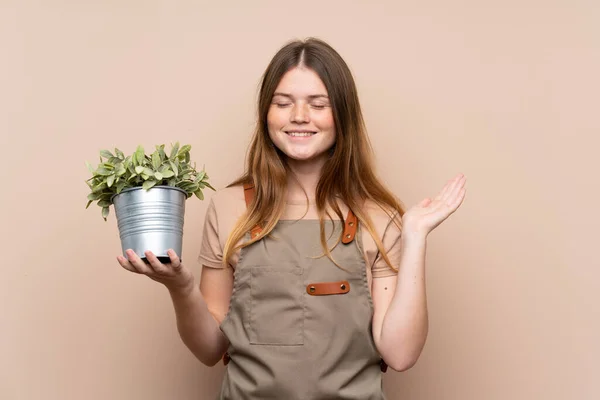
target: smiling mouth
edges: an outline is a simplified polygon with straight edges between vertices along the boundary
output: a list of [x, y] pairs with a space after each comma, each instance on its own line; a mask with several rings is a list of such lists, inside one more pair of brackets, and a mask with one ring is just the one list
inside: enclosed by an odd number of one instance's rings
[[295, 137], [308, 137], [316, 134], [316, 132], [312, 131], [287, 131], [285, 132], [288, 136]]

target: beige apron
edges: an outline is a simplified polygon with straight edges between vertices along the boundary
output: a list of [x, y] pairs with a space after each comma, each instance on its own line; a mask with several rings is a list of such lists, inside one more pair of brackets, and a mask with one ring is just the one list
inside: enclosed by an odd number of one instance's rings
[[[374, 343], [371, 330], [373, 307], [367, 281], [365, 261], [358, 241], [356, 217], [350, 212], [344, 225], [327, 221], [326, 236], [331, 247], [344, 227], [344, 240], [332, 252], [333, 259], [347, 271], [340, 269], [325, 256], [319, 257], [323, 252], [320, 241], [319, 220], [279, 221], [270, 235], [242, 250], [234, 275], [234, 284], [229, 311], [221, 325], [221, 330], [231, 343], [223, 359], [227, 367], [218, 399], [225, 400], [323, 400], [327, 399], [362, 400], [385, 400], [382, 388], [382, 373], [387, 367], [380, 357]], [[251, 203], [254, 192], [253, 186], [245, 185], [246, 203]], [[261, 227], [255, 227], [250, 234], [258, 233]]]

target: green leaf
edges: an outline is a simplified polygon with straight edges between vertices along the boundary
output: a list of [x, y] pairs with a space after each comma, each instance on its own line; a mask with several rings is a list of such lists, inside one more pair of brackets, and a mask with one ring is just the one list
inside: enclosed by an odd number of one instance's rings
[[87, 198], [89, 201], [93, 201], [98, 200], [101, 196], [102, 195], [98, 192], [94, 193], [92, 193], [88, 194]]
[[206, 174], [204, 171], [201, 171], [197, 176], [195, 180], [196, 182], [200, 181], [204, 179]]
[[200, 200], [204, 200], [204, 196], [202, 190], [200, 189], [194, 192], [194, 193]]
[[125, 166], [121, 163], [118, 163], [116, 167], [116, 174], [119, 178], [120, 177], [125, 174], [127, 170], [126, 170]]
[[109, 207], [103, 207], [102, 210], [102, 216], [105, 221], [106, 221], [109, 214]]
[[113, 175], [108, 176], [107, 181], [107, 186], [110, 188], [113, 184], [115, 180], [116, 176], [116, 175], [113, 174]]
[[98, 202], [98, 206], [105, 208], [105, 207], [109, 207], [111, 205], [110, 201], [106, 200], [101, 200], [99, 201]]
[[142, 189], [148, 190], [154, 186], [158, 183], [156, 180], [148, 180], [144, 182], [142, 186], [144, 188]]
[[136, 162], [135, 165], [142, 165], [142, 166], [146, 164], [146, 160], [144, 151], [143, 147], [139, 146], [138, 147], [135, 153], [134, 154]]
[[88, 209], [89, 205], [94, 201], [90, 200], [87, 202], [87, 203], [85, 208]]
[[145, 168], [142, 166], [137, 166], [135, 167], [135, 171], [137, 174], [141, 174], [144, 170]]
[[192, 193], [198, 190], [199, 190], [199, 186], [196, 184], [189, 182], [182, 182], [179, 186], [179, 187], [187, 192]]
[[161, 161], [160, 156], [158, 152], [154, 152], [152, 155], [152, 165], [155, 170], [156, 170], [160, 167]]
[[163, 178], [170, 178], [174, 176], [174, 172], [170, 170], [165, 170], [162, 174]]
[[145, 156], [145, 152], [143, 147], [140, 145], [139, 145], [136, 150], [135, 154], [138, 161], [138, 162], [144, 160]]
[[116, 194], [122, 193], [121, 192], [127, 184], [127, 182], [126, 181], [122, 181], [118, 183], [117, 183], [115, 187], [116, 189]]
[[178, 175], [178, 169], [177, 165], [173, 161], [169, 161], [169, 163], [173, 172], [176, 178]]
[[107, 159], [114, 157], [114, 156], [110, 151], [106, 150], [101, 150], [100, 153], [101, 156]]
[[154, 175], [154, 171], [151, 169], [146, 167], [145, 169], [144, 167], [143, 173], [149, 176], [150, 176]]
[[119, 159], [124, 160], [125, 158], [125, 157], [122, 151], [116, 148], [115, 149], [115, 153], [116, 155]]
[[178, 153], [180, 145], [179, 142], [176, 142], [175, 145], [172, 145], [172, 148], [169, 159], [175, 159]]
[[92, 192], [94, 193], [99, 192], [107, 188], [108, 187], [106, 182], [102, 182], [92, 188]]
[[109, 169], [104, 166], [100, 166], [95, 172], [95, 174], [103, 176], [108, 176], [112, 174], [113, 173], [113, 169]]
[[86, 161], [86, 163], [85, 161], [87, 167], [89, 171], [89, 172], [93, 174], [95, 171], [91, 164], [90, 163]]
[[191, 149], [191, 145], [186, 145], [182, 146], [178, 153], [180, 155], [182, 155], [188, 153]]
[[214, 191], [215, 191], [217, 190], [213, 187], [207, 182], [203, 182], [204, 185], [209, 188], [213, 190]]
[[163, 178], [163, 174], [160, 173], [160, 172], [156, 172], [155, 171], [154, 176], [158, 181], [161, 181]]
[[164, 150], [165, 145], [163, 144], [164, 145], [157, 146], [157, 149], [160, 157], [161, 163], [167, 158], [166, 154]]
[[105, 192], [101, 194], [100, 199], [101, 200], [110, 200], [111, 197], [113, 193], [112, 194], [112, 190], [111, 192]]

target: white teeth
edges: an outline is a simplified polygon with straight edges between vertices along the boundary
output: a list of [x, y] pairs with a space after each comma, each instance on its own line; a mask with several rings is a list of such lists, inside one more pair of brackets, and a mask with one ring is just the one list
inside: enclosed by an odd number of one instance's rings
[[315, 133], [305, 132], [288, 132], [287, 134], [293, 137], [304, 137], [311, 136]]

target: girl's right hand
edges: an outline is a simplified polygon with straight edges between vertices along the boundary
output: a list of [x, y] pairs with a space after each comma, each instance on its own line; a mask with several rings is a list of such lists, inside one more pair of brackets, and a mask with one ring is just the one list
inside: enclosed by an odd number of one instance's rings
[[117, 257], [119, 264], [125, 269], [131, 272], [146, 275], [151, 279], [165, 285], [170, 292], [184, 295], [190, 293], [194, 285], [194, 278], [192, 273], [183, 265], [175, 252], [170, 248], [167, 253], [171, 261], [165, 264], [160, 262], [156, 256], [150, 251], [145, 251], [145, 256], [149, 263], [145, 263], [133, 250], [129, 249], [126, 252], [127, 258], [120, 256]]

